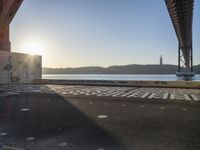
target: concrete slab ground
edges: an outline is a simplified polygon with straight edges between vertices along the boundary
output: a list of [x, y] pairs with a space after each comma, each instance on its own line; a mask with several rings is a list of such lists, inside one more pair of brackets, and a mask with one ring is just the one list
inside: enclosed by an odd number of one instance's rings
[[200, 110], [199, 99], [200, 90], [190, 89], [169, 89], [118, 87], [73, 86], [59, 85], [5, 85], [0, 87], [0, 149], [17, 150], [43, 150], [47, 149], [54, 150], [58, 149], [77, 150], [169, 150], [200, 150]]

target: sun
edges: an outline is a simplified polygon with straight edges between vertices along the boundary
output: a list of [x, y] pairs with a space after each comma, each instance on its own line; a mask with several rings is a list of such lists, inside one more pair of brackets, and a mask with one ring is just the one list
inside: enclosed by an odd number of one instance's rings
[[28, 42], [30, 43], [26, 43], [23, 47], [22, 50], [26, 53], [33, 55], [44, 55], [44, 48], [40, 43], [36, 42]]

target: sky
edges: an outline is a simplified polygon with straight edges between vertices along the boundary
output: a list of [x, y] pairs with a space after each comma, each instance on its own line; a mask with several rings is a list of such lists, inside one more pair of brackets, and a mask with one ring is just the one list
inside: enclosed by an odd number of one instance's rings
[[[177, 65], [178, 59], [177, 40], [167, 9], [164, 0], [24, 0], [21, 6], [11, 24], [11, 32], [12, 52], [29, 53], [33, 53], [42, 55], [43, 63], [43, 67], [59, 68], [70, 67], [95, 66], [100, 66], [105, 67], [113, 65], [142, 64], [158, 64], [160, 56], [161, 54], [163, 57], [164, 64], [173, 64]], [[193, 44], [194, 64], [200, 64], [200, 12], [199, 14], [200, 6], [199, 0], [196, 0], [195, 3], [193, 27]]]

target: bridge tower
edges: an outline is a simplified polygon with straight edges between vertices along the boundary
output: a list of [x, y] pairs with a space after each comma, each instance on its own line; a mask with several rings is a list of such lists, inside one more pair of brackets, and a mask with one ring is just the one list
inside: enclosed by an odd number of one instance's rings
[[194, 0], [165, 0], [166, 5], [173, 25], [178, 39], [178, 69], [177, 76], [194, 76], [193, 69], [193, 57], [192, 38], [192, 30], [193, 16], [194, 4]]

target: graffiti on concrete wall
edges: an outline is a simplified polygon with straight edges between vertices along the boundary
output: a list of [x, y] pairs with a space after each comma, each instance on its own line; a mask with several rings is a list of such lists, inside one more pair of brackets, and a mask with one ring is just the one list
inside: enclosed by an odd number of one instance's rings
[[40, 79], [41, 77], [41, 58], [40, 56], [36, 56], [24, 54], [16, 53], [4, 52], [0, 52], [0, 83], [30, 83], [35, 79]]

